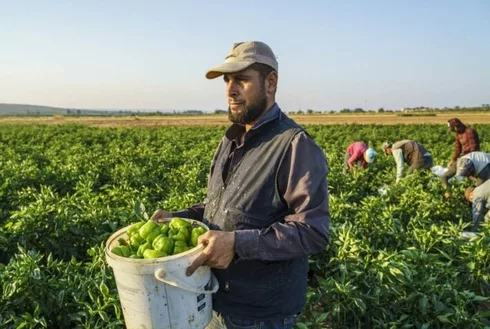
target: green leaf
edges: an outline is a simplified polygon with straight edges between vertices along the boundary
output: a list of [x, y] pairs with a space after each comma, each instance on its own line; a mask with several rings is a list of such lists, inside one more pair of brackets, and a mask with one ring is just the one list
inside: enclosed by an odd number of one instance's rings
[[419, 299], [419, 309], [422, 314], [426, 314], [427, 307], [428, 301], [428, 299], [425, 295]]
[[20, 323], [16, 328], [16, 329], [20, 329], [24, 328], [27, 324], [27, 322], [23, 321], [25, 322]]
[[109, 295], [109, 289], [105, 283], [103, 282], [102, 281], [99, 287], [100, 290], [103, 296], [106, 297]]
[[449, 319], [448, 321], [448, 316], [450, 316], [453, 314], [447, 313], [446, 314], [437, 316], [438, 320], [442, 322], [443, 323], [450, 323]]
[[98, 313], [102, 319], [103, 321], [108, 322], [109, 320], [109, 318], [106, 312], [102, 311], [99, 311]]
[[143, 203], [139, 202], [136, 205], [135, 212], [137, 216], [142, 216], [146, 211], [146, 209]]
[[483, 297], [485, 296], [476, 295], [473, 299], [473, 301], [481, 302], [486, 301], [490, 298], [490, 297]]
[[323, 313], [319, 316], [318, 317], [316, 320], [317, 323], [321, 323], [321, 322], [325, 321], [326, 317], [327, 318], [329, 314], [330, 313], [326, 312], [324, 313]]
[[364, 313], [366, 310], [366, 305], [363, 300], [359, 299], [355, 299], [354, 302], [359, 309]]
[[305, 324], [301, 322], [297, 322], [295, 325], [296, 328], [301, 329], [308, 329], [308, 326]]

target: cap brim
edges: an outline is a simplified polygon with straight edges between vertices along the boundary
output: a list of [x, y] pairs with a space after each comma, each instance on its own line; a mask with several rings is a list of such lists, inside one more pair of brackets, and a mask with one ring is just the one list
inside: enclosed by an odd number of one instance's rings
[[253, 62], [229, 62], [227, 63], [222, 63], [222, 64], [207, 71], [206, 76], [207, 79], [213, 79], [218, 77], [226, 73], [235, 73], [241, 71], [245, 69], [251, 65], [255, 63]]

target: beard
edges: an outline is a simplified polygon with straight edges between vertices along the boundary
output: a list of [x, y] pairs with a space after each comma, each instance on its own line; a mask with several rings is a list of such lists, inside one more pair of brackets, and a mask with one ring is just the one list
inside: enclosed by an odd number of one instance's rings
[[239, 106], [236, 111], [232, 111], [230, 107], [228, 109], [228, 114], [229, 120], [233, 123], [243, 125], [252, 123], [258, 119], [267, 109], [267, 97], [265, 92], [265, 88], [262, 88], [258, 96], [254, 98], [250, 104], [246, 105], [244, 104]]

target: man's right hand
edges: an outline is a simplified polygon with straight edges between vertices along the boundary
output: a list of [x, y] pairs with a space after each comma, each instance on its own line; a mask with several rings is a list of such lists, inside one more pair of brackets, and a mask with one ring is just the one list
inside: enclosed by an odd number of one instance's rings
[[169, 212], [165, 211], [162, 209], [157, 209], [153, 214], [151, 217], [151, 220], [155, 222], [163, 222], [164, 220], [164, 218], [171, 218], [174, 216]]
[[448, 164], [448, 168], [449, 168], [453, 165], [455, 161], [453, 160], [451, 160]]

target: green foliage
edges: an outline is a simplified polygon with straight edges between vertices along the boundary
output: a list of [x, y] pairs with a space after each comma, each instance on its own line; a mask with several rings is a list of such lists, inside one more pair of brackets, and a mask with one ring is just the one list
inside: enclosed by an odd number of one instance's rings
[[[0, 322], [4, 328], [124, 328], [123, 318], [112, 271], [105, 263], [103, 245], [113, 232], [138, 220], [146, 220], [156, 207], [174, 211], [204, 200], [209, 166], [216, 147], [223, 135], [224, 128], [208, 127], [185, 128], [95, 128], [68, 126], [0, 126]], [[395, 165], [392, 157], [383, 156], [380, 148], [384, 140], [415, 139], [433, 154], [435, 164], [446, 165], [453, 150], [454, 138], [443, 125], [343, 126], [307, 126], [307, 130], [325, 151], [329, 162], [329, 183], [331, 218], [330, 242], [323, 252], [310, 258], [309, 284], [306, 307], [297, 324], [297, 328], [480, 328], [490, 325], [490, 304], [486, 296], [490, 296], [490, 251], [489, 224], [482, 227], [484, 236], [470, 240], [462, 240], [459, 233], [469, 227], [471, 210], [462, 197], [467, 181], [453, 183], [454, 193], [448, 201], [443, 196], [444, 192], [437, 178], [429, 173], [417, 173], [405, 178], [395, 187]], [[357, 140], [363, 141], [378, 150], [377, 160], [366, 170], [358, 170], [348, 175], [342, 175], [344, 152], [349, 143]], [[476, 125], [484, 151], [489, 149], [488, 138], [490, 126]]]

